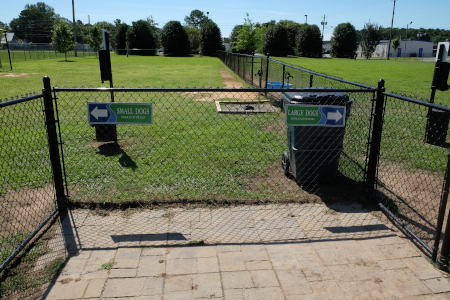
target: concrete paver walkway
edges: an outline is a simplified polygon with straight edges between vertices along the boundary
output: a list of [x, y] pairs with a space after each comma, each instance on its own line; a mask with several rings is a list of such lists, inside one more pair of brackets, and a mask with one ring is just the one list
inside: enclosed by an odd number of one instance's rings
[[47, 291], [46, 299], [268, 299], [449, 299], [450, 286], [446, 275], [435, 269], [409, 241], [384, 225], [358, 204], [327, 206], [320, 204], [287, 204], [289, 205], [246, 206], [212, 209], [204, 208], [192, 209], [142, 210], [126, 217], [122, 211], [112, 212], [107, 216], [100, 216], [89, 210], [75, 210], [63, 225], [66, 240], [74, 242], [66, 246], [71, 254], [63, 272]]

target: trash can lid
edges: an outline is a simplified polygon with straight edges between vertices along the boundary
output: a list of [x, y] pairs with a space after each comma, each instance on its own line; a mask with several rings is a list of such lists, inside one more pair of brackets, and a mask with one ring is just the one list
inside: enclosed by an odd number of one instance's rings
[[351, 101], [346, 93], [329, 91], [324, 90], [323, 92], [307, 92], [309, 91], [301, 92], [284, 92], [282, 95], [283, 100], [292, 103], [312, 104], [321, 105], [342, 105], [340, 106], [346, 105]]

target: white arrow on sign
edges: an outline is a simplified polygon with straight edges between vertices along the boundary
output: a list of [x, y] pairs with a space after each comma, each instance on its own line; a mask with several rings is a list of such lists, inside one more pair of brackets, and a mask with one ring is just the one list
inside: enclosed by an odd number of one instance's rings
[[99, 117], [108, 117], [108, 110], [106, 109], [98, 109], [98, 106], [97, 106], [91, 111], [91, 115], [95, 117], [98, 120]]
[[336, 112], [328, 112], [327, 117], [328, 120], [333, 120], [337, 122], [338, 121], [341, 119], [342, 119], [343, 116], [339, 111], [338, 109]]

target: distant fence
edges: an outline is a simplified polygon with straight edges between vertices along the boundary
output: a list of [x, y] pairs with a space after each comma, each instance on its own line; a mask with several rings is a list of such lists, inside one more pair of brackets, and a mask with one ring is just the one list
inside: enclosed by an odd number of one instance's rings
[[[57, 52], [56, 48], [51, 44], [33, 44], [23, 45], [15, 43], [9, 43], [9, 52], [12, 62], [35, 60], [51, 59], [58, 58], [66, 58], [65, 54]], [[67, 57], [75, 57], [96, 56], [96, 52], [87, 45], [79, 44], [76, 49], [76, 55], [74, 50], [67, 52]], [[2, 49], [0, 51], [0, 60], [4, 66], [8, 64], [9, 60], [8, 51], [6, 45], [2, 45]]]

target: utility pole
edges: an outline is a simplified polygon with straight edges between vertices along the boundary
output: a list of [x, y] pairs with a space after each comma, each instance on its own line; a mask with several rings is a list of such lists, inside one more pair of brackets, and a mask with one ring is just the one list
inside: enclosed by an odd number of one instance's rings
[[411, 23], [412, 25], [412, 20], [408, 25], [407, 23], [406, 35], [405, 42], [405, 46], [404, 57], [406, 57], [406, 51], [407, 39], [407, 35], [408, 27]]
[[391, 44], [392, 34], [393, 23], [394, 19], [395, 7], [396, 0], [393, 0], [394, 2], [392, 18], [390, 33], [389, 43], [388, 48], [388, 54], [387, 58], [389, 61], [390, 53]]
[[323, 25], [322, 36], [322, 42], [324, 38], [324, 26], [327, 25], [327, 22], [325, 22], [325, 16], [324, 14], [324, 18], [322, 22], [320, 23]]
[[304, 15], [306, 19], [305, 20], [305, 24], [307, 24], [307, 15]]
[[77, 48], [76, 50], [77, 45], [77, 41], [76, 28], [75, 17], [74, 0], [72, 0], [73, 17], [73, 27], [74, 35], [75, 51], [75, 57], [77, 57]]

